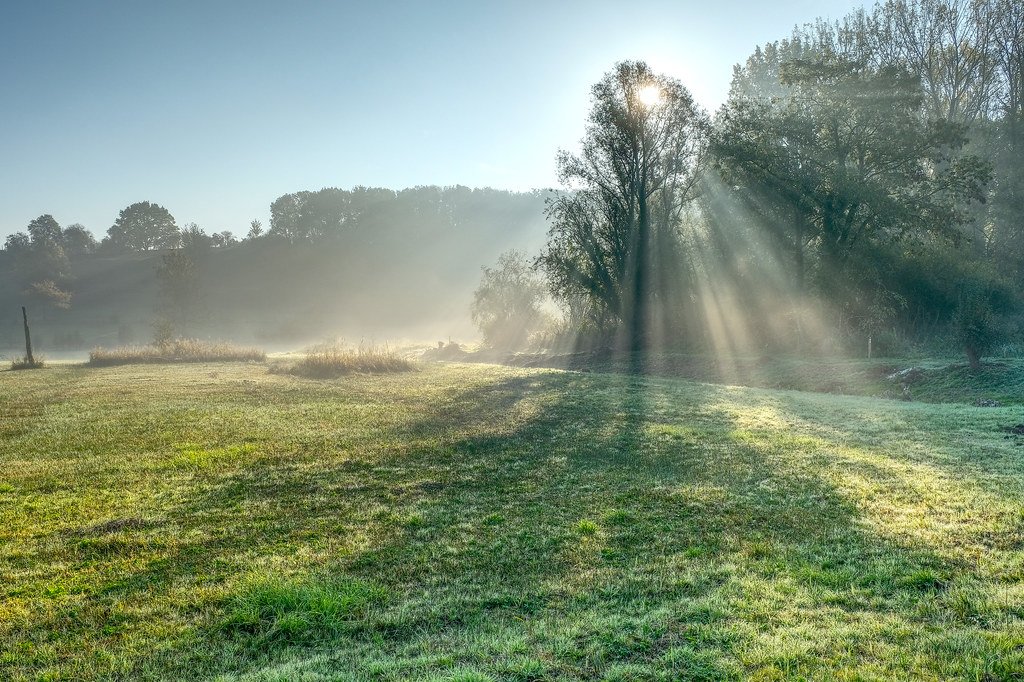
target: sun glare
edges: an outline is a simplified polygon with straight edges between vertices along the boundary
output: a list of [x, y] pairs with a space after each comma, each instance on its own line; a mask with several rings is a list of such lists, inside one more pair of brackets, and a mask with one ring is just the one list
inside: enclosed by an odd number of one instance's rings
[[639, 100], [644, 106], [651, 107], [657, 105], [660, 101], [662, 97], [661, 88], [655, 84], [651, 84], [642, 88], [637, 95]]

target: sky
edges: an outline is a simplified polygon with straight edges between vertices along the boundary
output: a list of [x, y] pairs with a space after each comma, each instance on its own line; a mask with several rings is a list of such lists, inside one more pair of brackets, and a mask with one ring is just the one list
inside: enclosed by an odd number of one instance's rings
[[742, 62], [757, 45], [788, 36], [793, 26], [821, 16], [836, 18], [865, 3], [843, 0], [621, 2], [449, 0], [342, 2], [188, 0], [68, 1], [8, 1], [0, 25], [0, 239], [48, 212], [63, 225], [79, 222], [101, 238], [125, 206], [144, 199], [166, 206], [181, 225], [194, 222], [210, 233], [227, 230], [243, 236], [253, 218], [268, 224], [270, 202], [284, 193], [325, 187], [455, 185], [523, 190], [556, 186], [555, 158], [559, 149], [575, 149], [584, 132], [590, 87], [619, 60], [644, 59], [660, 72], [680, 79], [711, 112], [725, 100], [734, 64]]

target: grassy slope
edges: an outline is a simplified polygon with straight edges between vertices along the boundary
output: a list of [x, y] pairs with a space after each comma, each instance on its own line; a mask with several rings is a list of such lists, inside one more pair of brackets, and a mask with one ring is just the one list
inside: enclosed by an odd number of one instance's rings
[[0, 372], [0, 679], [215, 678], [223, 680], [486, 679], [1019, 679], [1024, 658], [1024, 449], [998, 429], [1021, 420], [1018, 408], [978, 408], [711, 386], [683, 381], [486, 366], [429, 366], [414, 374], [315, 383], [240, 364]]

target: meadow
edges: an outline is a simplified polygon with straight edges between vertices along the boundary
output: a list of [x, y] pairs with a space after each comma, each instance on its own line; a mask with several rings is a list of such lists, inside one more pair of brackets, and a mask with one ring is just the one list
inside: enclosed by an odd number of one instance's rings
[[1023, 421], [1020, 406], [980, 407], [698, 383], [687, 379], [488, 365], [420, 363], [414, 372], [315, 380], [273, 371], [262, 364], [203, 363], [186, 365], [66, 366], [0, 374], [0, 678], [14, 680], [451, 680], [1020, 680], [1024, 674], [1024, 437], [1006, 429]]

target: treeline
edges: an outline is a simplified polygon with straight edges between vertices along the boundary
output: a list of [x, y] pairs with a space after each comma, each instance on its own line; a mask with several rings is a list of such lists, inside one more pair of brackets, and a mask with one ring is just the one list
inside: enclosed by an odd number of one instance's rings
[[820, 20], [795, 31], [789, 39], [762, 46], [735, 72], [729, 99], [717, 116], [711, 142], [713, 172], [703, 202], [711, 243], [744, 307], [761, 313], [752, 317], [760, 332], [778, 325], [778, 309], [760, 304], [768, 291], [780, 299], [813, 297], [827, 305], [830, 326], [860, 346], [867, 335], [884, 344], [945, 338], [964, 348], [973, 362], [1000, 341], [1020, 340], [1018, 308], [1024, 289], [1024, 6], [1014, 0], [889, 0], [831, 23]]
[[542, 191], [521, 193], [483, 188], [423, 186], [397, 191], [391, 189], [359, 187], [350, 190], [330, 188], [284, 194], [272, 203], [269, 230], [258, 220], [251, 221], [247, 234], [240, 240], [229, 230], [209, 234], [194, 222], [180, 226], [165, 207], [145, 200], [124, 208], [100, 242], [79, 223], [62, 228], [51, 215], [43, 215], [31, 221], [25, 230], [9, 235], [0, 254], [0, 263], [19, 280], [21, 292], [61, 289], [59, 300], [51, 300], [64, 305], [72, 297], [71, 261], [89, 255], [114, 256], [128, 253], [179, 249], [190, 251], [233, 246], [241, 244], [284, 249], [343, 242], [348, 248], [362, 251], [366, 257], [387, 257], [394, 262], [404, 258], [408, 249], [426, 249], [433, 252], [440, 241], [448, 248], [454, 238], [470, 246], [487, 244], [496, 234], [521, 232], [523, 224], [535, 222], [543, 207]]
[[[712, 118], [700, 110], [682, 83], [654, 73], [642, 62], [622, 62], [593, 88], [593, 106], [580, 153], [560, 156], [561, 175], [573, 189], [552, 203], [550, 240], [535, 262], [570, 321], [565, 334], [579, 342], [643, 347], [653, 345], [752, 353], [774, 348], [807, 352], [822, 348], [874, 353], [899, 352], [914, 344], [960, 346], [974, 363], [997, 344], [1021, 339], [1019, 309], [1024, 287], [1024, 4], [1017, 0], [891, 0], [832, 22], [820, 21], [795, 29], [791, 37], [761, 46], [735, 71], [728, 101]], [[487, 320], [538, 319], [538, 300], [505, 295], [519, 310], [478, 294], [475, 310], [490, 310]], [[503, 278], [493, 271], [482, 292]]]
[[464, 311], [481, 263], [493, 259], [505, 248], [534, 247], [543, 240], [543, 193], [429, 186], [400, 190], [358, 187], [350, 190], [331, 188], [285, 194], [272, 202], [269, 226], [253, 221], [241, 239], [226, 230], [210, 234], [192, 222], [181, 226], [166, 208], [146, 201], [125, 207], [100, 241], [78, 224], [63, 228], [49, 214], [33, 220], [24, 231], [10, 236], [0, 254], [0, 300], [8, 300], [12, 310], [26, 302], [53, 328], [49, 337], [73, 335], [87, 346], [101, 331], [109, 336], [146, 340], [150, 320], [174, 327], [173, 333], [235, 335], [285, 341], [332, 333], [399, 333], [406, 321], [410, 328], [424, 328], [432, 315], [439, 330], [448, 322], [461, 333], [468, 331], [468, 316]]

